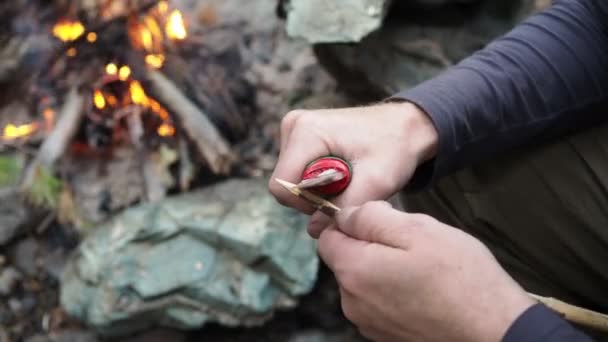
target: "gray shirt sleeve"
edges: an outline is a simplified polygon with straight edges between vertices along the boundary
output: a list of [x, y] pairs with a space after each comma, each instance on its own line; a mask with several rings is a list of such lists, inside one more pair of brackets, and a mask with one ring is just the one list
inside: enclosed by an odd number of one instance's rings
[[428, 113], [439, 133], [438, 152], [435, 159], [419, 167], [409, 188], [418, 188], [428, 184], [437, 178], [506, 150], [528, 143], [536, 143], [599, 123], [608, 117], [608, 0], [557, 0], [551, 7], [534, 15], [478, 52], [434, 78], [394, 96], [395, 99], [407, 100], [416, 104]]

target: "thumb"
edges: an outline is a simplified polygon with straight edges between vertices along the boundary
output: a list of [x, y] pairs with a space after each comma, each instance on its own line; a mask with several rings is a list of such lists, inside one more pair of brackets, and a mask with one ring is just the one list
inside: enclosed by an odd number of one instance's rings
[[359, 207], [344, 208], [335, 216], [337, 227], [340, 231], [351, 238], [363, 241], [380, 244], [395, 248], [406, 249], [411, 245], [409, 241], [412, 225], [408, 224], [407, 220], [409, 215], [392, 208], [388, 202], [377, 201], [373, 202], [369, 202]]

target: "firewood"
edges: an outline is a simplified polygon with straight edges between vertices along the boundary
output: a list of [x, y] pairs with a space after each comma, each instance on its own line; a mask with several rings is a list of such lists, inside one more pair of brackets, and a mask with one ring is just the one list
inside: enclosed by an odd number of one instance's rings
[[72, 139], [76, 133], [84, 113], [83, 110], [84, 98], [74, 86], [69, 92], [60, 114], [58, 121], [53, 130], [45, 140], [40, 148], [36, 159], [43, 165], [51, 169], [56, 161], [63, 155]]
[[36, 157], [28, 166], [24, 173], [20, 187], [22, 192], [29, 192], [36, 179], [37, 174], [42, 170], [51, 171], [55, 163], [65, 152], [76, 133], [83, 115], [83, 110], [84, 98], [74, 86], [68, 93], [66, 100], [62, 108], [58, 121], [53, 130], [45, 140], [39, 149]]
[[150, 94], [167, 107], [177, 120], [183, 130], [196, 147], [201, 156], [205, 159], [212, 172], [216, 174], [227, 174], [230, 170], [235, 161], [235, 157], [228, 142], [226, 140], [208, 118], [205, 113], [191, 101], [166, 77], [161, 73], [150, 69], [147, 73], [147, 77]]

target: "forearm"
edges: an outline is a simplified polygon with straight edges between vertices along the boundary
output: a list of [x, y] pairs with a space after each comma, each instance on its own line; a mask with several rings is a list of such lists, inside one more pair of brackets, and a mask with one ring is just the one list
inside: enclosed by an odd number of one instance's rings
[[394, 96], [415, 103], [427, 113], [437, 130], [439, 140], [433, 165], [427, 165], [429, 173], [428, 178], [435, 178], [510, 148], [543, 138], [564, 134], [573, 129], [579, 129], [608, 118], [604, 113], [607, 104], [608, 68], [608, 3], [600, 1], [559, 1], [551, 8], [530, 18], [512, 31], [469, 58], [435, 78]]

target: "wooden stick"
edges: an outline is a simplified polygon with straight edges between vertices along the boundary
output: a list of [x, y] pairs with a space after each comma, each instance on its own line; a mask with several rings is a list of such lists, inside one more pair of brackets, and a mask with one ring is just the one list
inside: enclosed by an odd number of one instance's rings
[[232, 152], [229, 144], [203, 112], [193, 103], [167, 78], [161, 72], [150, 70], [146, 73], [152, 95], [168, 108], [179, 120], [182, 127], [188, 136], [194, 143], [202, 157], [207, 161], [211, 170], [217, 174], [227, 174], [230, 170], [235, 160], [235, 156]]
[[340, 208], [331, 202], [326, 200], [319, 196], [309, 191], [300, 188], [295, 184], [286, 181], [281, 179], [275, 178], [275, 181], [293, 194], [298, 197], [303, 198], [313, 205], [316, 209], [322, 212], [331, 217], [333, 217], [336, 213], [340, 211]]
[[65, 103], [62, 107], [58, 121], [53, 130], [45, 140], [39, 150], [37, 158], [41, 164], [47, 167], [52, 167], [57, 160], [63, 155], [76, 132], [83, 116], [83, 110], [84, 98], [74, 86], [67, 95]]
[[28, 166], [24, 172], [20, 187], [23, 192], [31, 187], [34, 181], [36, 173], [39, 167], [44, 167], [48, 169], [52, 169], [57, 160], [64, 154], [72, 139], [76, 133], [83, 115], [83, 111], [84, 97], [78, 92], [77, 87], [73, 87], [68, 93], [64, 104], [62, 107], [58, 121], [53, 130], [44, 141], [39, 149], [36, 157]]
[[602, 332], [608, 332], [608, 315], [600, 313], [580, 307], [564, 302], [555, 298], [541, 296], [529, 293], [529, 295], [543, 304], [560, 314], [565, 319], [576, 324], [590, 328]]
[[[545, 297], [529, 293], [528, 294], [533, 298], [555, 311], [565, 319], [576, 324], [590, 328], [599, 331], [608, 332], [608, 315], [600, 313], [570, 304], [554, 298]], [[276, 178], [275, 179], [277, 182], [294, 195], [304, 199], [314, 205], [317, 209], [330, 216], [334, 216], [341, 209], [334, 204], [306, 190], [301, 189], [295, 184]]]

